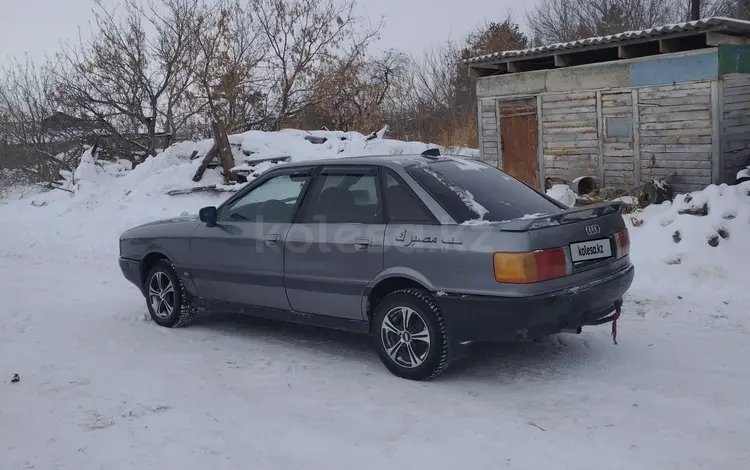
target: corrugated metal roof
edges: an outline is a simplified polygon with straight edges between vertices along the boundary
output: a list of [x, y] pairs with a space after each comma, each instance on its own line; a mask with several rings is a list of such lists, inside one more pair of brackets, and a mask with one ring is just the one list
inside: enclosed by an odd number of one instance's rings
[[746, 35], [750, 35], [750, 21], [746, 21], [720, 17], [713, 17], [689, 22], [668, 25], [636, 31], [629, 31], [607, 36], [582, 39], [565, 43], [557, 43], [544, 46], [520, 50], [513, 50], [494, 53], [466, 59], [465, 63], [470, 65], [501, 61], [505, 59], [542, 55], [563, 51], [589, 48], [595, 46], [602, 46], [610, 44], [618, 44], [634, 42], [645, 39], [657, 37], [661, 39], [693, 32], [718, 31]]

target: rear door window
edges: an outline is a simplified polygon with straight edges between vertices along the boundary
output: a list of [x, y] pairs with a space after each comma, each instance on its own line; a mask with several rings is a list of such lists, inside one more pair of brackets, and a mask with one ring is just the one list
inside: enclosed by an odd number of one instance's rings
[[367, 224], [380, 223], [381, 206], [378, 192], [377, 171], [373, 168], [365, 167], [363, 168], [342, 169], [336, 168], [324, 169], [319, 176], [306, 207], [304, 223], [358, 223]]
[[493, 222], [508, 221], [526, 216], [556, 213], [562, 211], [565, 207], [494, 167], [479, 162], [457, 158], [444, 158], [431, 162], [407, 167], [406, 171], [459, 223], [466, 223], [486, 221]]

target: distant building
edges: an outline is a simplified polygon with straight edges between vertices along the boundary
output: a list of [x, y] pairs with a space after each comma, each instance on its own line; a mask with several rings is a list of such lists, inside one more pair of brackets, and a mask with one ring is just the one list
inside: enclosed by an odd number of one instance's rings
[[66, 113], [58, 111], [42, 120], [42, 127], [45, 133], [52, 135], [69, 135], [75, 132], [91, 132], [100, 128], [95, 121], [90, 121], [75, 117]]
[[[41, 125], [42, 136], [37, 136], [36, 145], [23, 145], [17, 142], [0, 140], [0, 168], [18, 168], [34, 157], [34, 149], [39, 150], [52, 155], [56, 155], [78, 149], [83, 145], [93, 145], [97, 142], [100, 150], [99, 156], [128, 159], [135, 162], [146, 153], [144, 149], [148, 147], [149, 137], [147, 133], [123, 133], [119, 135], [113, 135], [103, 126], [95, 120], [82, 119], [63, 112], [58, 111], [42, 120]], [[156, 149], [166, 149], [172, 142], [172, 136], [167, 133], [157, 133], [154, 138]]]
[[647, 180], [675, 173], [673, 185], [677, 191], [697, 190], [711, 183], [731, 182], [750, 154], [750, 22], [721, 18], [711, 18], [691, 22], [517, 51], [505, 51], [466, 60], [477, 81], [479, 142], [482, 159], [496, 165], [532, 186], [542, 188], [547, 175], [570, 180], [583, 175], [597, 176], [603, 185], [625, 188], [634, 187]]

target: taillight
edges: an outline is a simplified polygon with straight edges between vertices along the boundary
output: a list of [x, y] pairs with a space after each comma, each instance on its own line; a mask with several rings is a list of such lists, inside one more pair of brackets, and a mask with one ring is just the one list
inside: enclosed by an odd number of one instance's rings
[[617, 249], [617, 259], [621, 258], [628, 255], [630, 246], [629, 233], [627, 228], [624, 229], [616, 233], [615, 237], [616, 241]]
[[497, 252], [493, 254], [493, 261], [494, 275], [497, 282], [503, 283], [528, 284], [561, 277], [568, 274], [565, 253], [563, 247], [554, 249], [542, 250], [531, 252]]

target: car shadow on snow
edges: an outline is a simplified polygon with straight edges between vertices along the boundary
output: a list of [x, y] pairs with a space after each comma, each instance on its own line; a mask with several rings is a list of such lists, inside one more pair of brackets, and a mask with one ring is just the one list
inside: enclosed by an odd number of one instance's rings
[[541, 379], [577, 375], [579, 370], [598, 368], [606, 368], [606, 362], [602, 360], [604, 355], [602, 350], [604, 341], [602, 336], [584, 333], [580, 335], [560, 334], [536, 340], [478, 344], [472, 345], [468, 354], [449, 371], [447, 375], [465, 378], [475, 377], [484, 380], [494, 380], [502, 382], [526, 379]]
[[371, 346], [371, 341], [369, 337], [348, 332], [267, 319], [257, 317], [214, 312], [201, 314], [195, 317], [189, 328], [194, 329], [203, 329], [222, 336], [229, 336], [241, 340], [259, 340], [275, 346], [281, 346], [289, 348], [291, 353], [295, 349], [303, 349], [306, 353], [326, 354], [339, 357], [343, 360], [361, 360], [370, 361], [374, 364], [380, 363]]
[[[481, 381], [508, 382], [525, 379], [546, 379], [562, 376], [575, 376], [578, 370], [607, 367], [602, 358], [608, 340], [601, 335], [585, 332], [581, 335], [561, 334], [537, 340], [472, 345], [467, 355], [456, 362], [438, 381], [475, 379]], [[221, 337], [232, 337], [238, 340], [259, 340], [288, 350], [285, 355], [300, 355], [300, 361], [310, 360], [323, 367], [328, 360], [332, 367], [339, 367], [343, 361], [349, 366], [364, 365], [369, 371], [378, 370], [388, 374], [374, 351], [370, 337], [347, 332], [247, 316], [218, 313], [207, 313], [194, 318], [191, 329], [205, 330]], [[336, 360], [329, 361], [330, 356]]]

